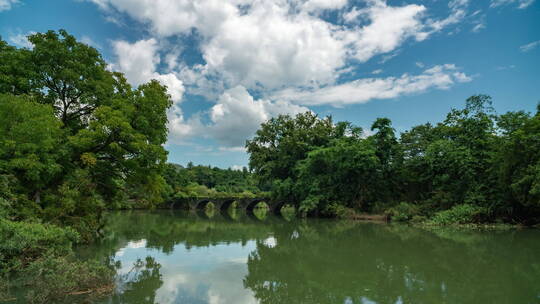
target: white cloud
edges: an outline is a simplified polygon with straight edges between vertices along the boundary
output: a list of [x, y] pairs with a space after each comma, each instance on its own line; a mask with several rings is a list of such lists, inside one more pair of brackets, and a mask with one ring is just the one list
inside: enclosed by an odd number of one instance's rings
[[[245, 166], [238, 165], [234, 165], [230, 167], [233, 170], [238, 171], [242, 171], [244, 167]], [[244, 263], [245, 263], [245, 259], [242, 259], [241, 262]]]
[[[347, 71], [346, 64], [351, 58], [364, 62], [377, 55], [393, 52], [408, 39], [424, 40], [433, 32], [455, 23], [454, 19], [445, 21], [424, 20], [426, 9], [423, 5], [412, 4], [400, 6], [390, 6], [383, 0], [367, 0], [363, 8], [349, 8], [346, 0], [234, 0], [228, 1], [212, 0], [89, 0], [111, 13], [124, 13], [141, 22], [148, 24], [157, 37], [176, 35], [191, 35], [194, 29], [201, 37], [199, 48], [206, 63], [197, 68], [183, 68], [182, 73], [191, 74], [190, 91], [207, 95], [209, 91], [218, 91], [239, 85], [252, 89], [279, 89], [289, 86], [305, 86], [314, 87], [333, 84], [339, 76]], [[325, 10], [346, 10], [342, 16], [347, 22], [343, 25], [333, 24], [311, 12]], [[467, 0], [453, 0], [449, 6], [454, 11], [466, 4]], [[203, 85], [205, 89], [199, 90], [199, 85]], [[214, 85], [218, 89], [208, 90]]]
[[117, 57], [117, 60], [114, 67], [117, 68], [125, 74], [129, 82], [137, 86], [153, 78], [156, 67], [160, 60], [158, 53], [157, 55], [158, 48], [156, 40], [152, 38], [147, 40], [140, 40], [134, 43], [130, 43], [126, 41], [113, 41], [113, 50]]
[[260, 99], [255, 100], [243, 86], [238, 86], [225, 91], [220, 97], [215, 105], [208, 111], [209, 124], [202, 124], [201, 114], [192, 116], [189, 120], [185, 121], [181, 115], [176, 115], [176, 120], [172, 122], [172, 129], [170, 129], [170, 139], [175, 143], [182, 143], [192, 137], [200, 136], [210, 138], [215, 140], [227, 150], [234, 149], [242, 149], [246, 140], [251, 137], [264, 121], [281, 114], [294, 114], [307, 111], [307, 108], [284, 101], [272, 101]]
[[0, 12], [9, 10], [16, 4], [20, 2], [17, 0], [0, 0]]
[[162, 36], [167, 36], [189, 32], [193, 28], [197, 28], [206, 31], [210, 31], [216, 27], [224, 20], [236, 11], [236, 6], [249, 3], [249, 1], [239, 0], [224, 1], [220, 0], [201, 0], [197, 1], [191, 0], [90, 0], [98, 5], [102, 9], [111, 11], [116, 10], [120, 12], [125, 13], [142, 22], [149, 24], [155, 33]]
[[[374, 56], [381, 53], [387, 53], [393, 51], [407, 39], [413, 37], [417, 40], [422, 40], [426, 38], [426, 34], [423, 30], [423, 26], [421, 18], [426, 9], [424, 6], [412, 4], [399, 7], [388, 6], [385, 1], [379, 0], [372, 0], [368, 2], [372, 5], [360, 10], [354, 10], [354, 19], [359, 19], [370, 20], [369, 24], [354, 31], [346, 33], [347, 37], [355, 47], [351, 50], [353, 57], [363, 62], [368, 60]], [[354, 20], [350, 15], [346, 15], [345, 19], [350, 21]]]
[[337, 75], [336, 70], [342, 67], [345, 63], [346, 50], [344, 41], [335, 35], [338, 30], [335, 26], [316, 18], [307, 15], [287, 16], [288, 8], [269, 2], [252, 7], [250, 14], [234, 17], [224, 21], [217, 34], [202, 46], [202, 53], [209, 69], [221, 72], [226, 82], [233, 86], [238, 84], [252, 88], [260, 86], [267, 88], [275, 88], [285, 85], [305, 85], [334, 82]]
[[224, 92], [216, 104], [210, 110], [209, 114], [212, 124], [206, 127], [206, 132], [224, 146], [235, 147], [244, 146], [246, 139], [251, 137], [264, 121], [280, 114], [293, 114], [308, 111], [307, 108], [281, 101], [271, 102], [267, 100], [255, 100], [244, 87], [238, 86]]
[[420, 68], [424, 68], [425, 66], [425, 64], [421, 62], [416, 62], [415, 65]]
[[81, 42], [93, 47], [97, 49], [102, 49], [102, 48], [101, 44], [98, 43], [88, 36], [84, 35], [83, 35], [80, 40]]
[[491, 0], [490, 7], [493, 8], [505, 5], [513, 4], [517, 4], [519, 9], [524, 9], [531, 5], [534, 1], [535, 0]]
[[486, 25], [483, 23], [477, 23], [472, 29], [473, 32], [477, 33], [481, 31], [482, 29], [486, 28]]
[[272, 97], [281, 100], [287, 100], [295, 103], [307, 105], [317, 105], [328, 104], [336, 106], [350, 104], [365, 103], [374, 99], [384, 99], [395, 98], [400, 96], [423, 92], [429, 89], [447, 89], [456, 83], [463, 82], [468, 82], [473, 79], [460, 71], [453, 64], [446, 64], [444, 65], [438, 65], [426, 70], [421, 74], [413, 76], [405, 73], [401, 77], [373, 78], [360, 79], [353, 81], [337, 85], [329, 86], [314, 90], [291, 89], [287, 89], [277, 93]]
[[[131, 83], [139, 84], [154, 78], [167, 85], [174, 99], [180, 101], [186, 87], [189, 93], [203, 96], [216, 103], [207, 111], [186, 118], [177, 102], [168, 114], [171, 142], [184, 144], [195, 136], [215, 139], [222, 147], [231, 148], [243, 147], [244, 143], [266, 119], [282, 113], [292, 114], [308, 110], [300, 104], [326, 104], [339, 105], [364, 102], [379, 98], [390, 98], [434, 88], [445, 89], [457, 82], [471, 81], [469, 77], [450, 65], [438, 66], [415, 76], [406, 74], [398, 77], [360, 79], [342, 84], [337, 84], [339, 77], [354, 70], [352, 63], [364, 62], [382, 54], [378, 61], [384, 62], [399, 54], [404, 42], [411, 40], [422, 41], [431, 35], [461, 21], [466, 14], [469, 0], [454, 0], [449, 3], [450, 16], [439, 20], [430, 18], [426, 6], [414, 4], [391, 5], [384, 0], [365, 0], [360, 8], [351, 4], [346, 0], [87, 0], [95, 3], [110, 16], [128, 15], [132, 18], [147, 25], [153, 38], [135, 42], [115, 41], [113, 45], [118, 58], [114, 68], [124, 72]], [[185, 37], [196, 35], [197, 42], [195, 46], [200, 53], [204, 62], [190, 66], [178, 59], [182, 49], [179, 45], [172, 51], [163, 52], [166, 38], [174, 35]], [[334, 24], [321, 17], [323, 11], [333, 11], [342, 18], [343, 23]], [[255, 100], [247, 90], [269, 97]], [[158, 66], [166, 70], [165, 74], [158, 72]], [[381, 73], [380, 69], [373, 71], [374, 76]]]
[[444, 19], [438, 20], [429, 20], [428, 24], [431, 29], [430, 34], [436, 32], [440, 31], [448, 26], [460, 23], [467, 15], [467, 8], [470, 0], [453, 0], [449, 2], [448, 6], [450, 10], [450, 15]]
[[180, 102], [184, 92], [183, 82], [173, 73], [161, 74], [156, 71], [157, 66], [160, 62], [160, 57], [158, 53], [158, 45], [156, 39], [151, 38], [147, 40], [140, 40], [134, 43], [130, 43], [126, 41], [113, 41], [113, 48], [114, 52], [117, 57], [116, 63], [113, 64], [113, 68], [117, 69], [124, 73], [131, 84], [137, 86], [152, 79], [156, 79], [162, 84], [167, 86], [167, 90], [174, 102]]
[[168, 119], [168, 129], [169, 133], [168, 138], [168, 142], [172, 143], [185, 145], [189, 144], [189, 140], [194, 137], [203, 134], [204, 126], [201, 121], [200, 115], [193, 115], [188, 119], [186, 120], [180, 107], [181, 106], [174, 105], [169, 111], [167, 115]]
[[520, 46], [520, 50], [523, 52], [528, 52], [534, 49], [539, 46], [540, 46], [540, 40], [536, 41]]
[[307, 11], [311, 11], [339, 9], [343, 8], [347, 3], [347, 0], [307, 0], [301, 7]]
[[33, 48], [33, 44], [29, 41], [27, 37], [36, 33], [37, 32], [31, 31], [30, 31], [26, 33], [25, 34], [21, 33], [9, 35], [8, 37], [8, 41], [12, 44], [18, 47], [26, 48], [30, 49]]
[[373, 71], [372, 70], [372, 74], [377, 75], [382, 73], [384, 71], [381, 69], [377, 69]]

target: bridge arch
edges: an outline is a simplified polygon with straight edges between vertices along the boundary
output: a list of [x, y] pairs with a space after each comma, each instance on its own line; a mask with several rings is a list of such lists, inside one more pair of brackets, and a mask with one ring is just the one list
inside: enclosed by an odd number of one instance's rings
[[281, 212], [282, 208], [287, 204], [284, 202], [278, 202], [280, 203], [275, 204], [271, 210], [270, 210], [273, 214], [278, 215], [282, 215]]
[[264, 202], [268, 208], [269, 207], [271, 206], [265, 201], [267, 200], [261, 199], [255, 199], [253, 200], [252, 200], [247, 204], [246, 209], [247, 212], [252, 213], [253, 211], [259, 203]]
[[209, 199], [205, 199], [198, 201], [196, 204], [196, 210], [204, 210], [208, 205], [210, 203], [215, 204]]
[[220, 207], [220, 209], [222, 212], [226, 212], [229, 208], [231, 206], [236, 202], [238, 206], [239, 203], [237, 199], [228, 199], [224, 201], [223, 202]]

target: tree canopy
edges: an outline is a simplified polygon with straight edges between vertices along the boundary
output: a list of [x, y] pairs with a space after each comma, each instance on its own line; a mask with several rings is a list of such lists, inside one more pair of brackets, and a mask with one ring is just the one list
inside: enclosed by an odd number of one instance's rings
[[54, 222], [75, 225], [89, 234], [99, 226], [100, 215], [104, 208], [126, 199], [135, 199], [152, 205], [160, 202], [166, 189], [162, 173], [168, 155], [163, 146], [167, 137], [167, 109], [173, 104], [164, 86], [153, 80], [133, 89], [121, 73], [109, 71], [106, 63], [96, 49], [78, 41], [64, 30], [33, 34], [28, 37], [33, 46], [31, 49], [10, 47], [5, 41], [0, 41], [0, 122], [0, 175], [15, 177], [17, 200], [11, 211], [13, 218], [25, 218], [39, 216]]
[[250, 155], [250, 166], [261, 184], [270, 184], [274, 198], [291, 203], [305, 213], [316, 212], [335, 216], [347, 207], [361, 212], [393, 212], [392, 209], [412, 212], [419, 216], [431, 216], [435, 213], [464, 205], [477, 207], [455, 209], [477, 213], [481, 211], [483, 220], [501, 220], [528, 224], [540, 222], [540, 111], [534, 115], [521, 111], [498, 115], [493, 109], [491, 96], [475, 95], [467, 99], [462, 109], [452, 109], [444, 121], [433, 125], [429, 123], [413, 127], [397, 136], [389, 118], [378, 118], [371, 127], [372, 134], [368, 135], [347, 122], [334, 123], [331, 117], [320, 118], [312, 113], [299, 114], [295, 117], [281, 116], [262, 124], [255, 137], [245, 144]]

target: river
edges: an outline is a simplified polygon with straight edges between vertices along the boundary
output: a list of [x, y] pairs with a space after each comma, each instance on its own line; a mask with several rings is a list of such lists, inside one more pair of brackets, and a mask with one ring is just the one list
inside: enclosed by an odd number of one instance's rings
[[342, 304], [357, 303], [540, 303], [540, 231], [532, 229], [497, 231], [479, 231], [448, 229], [427, 230], [401, 225], [320, 219], [286, 219], [268, 216], [222, 215], [193, 214], [176, 211], [134, 211], [109, 213], [104, 238], [99, 244], [79, 249], [82, 258], [94, 257], [111, 259], [116, 263], [118, 275], [116, 292], [98, 303], [180, 303], [184, 304], [217, 303], [245, 304], [250, 303], [338, 303]]

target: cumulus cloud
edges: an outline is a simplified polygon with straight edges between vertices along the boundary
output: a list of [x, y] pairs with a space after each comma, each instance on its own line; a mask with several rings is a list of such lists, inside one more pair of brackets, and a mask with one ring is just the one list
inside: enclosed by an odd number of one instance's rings
[[282, 114], [295, 114], [309, 110], [304, 107], [292, 104], [280, 100], [273, 102], [266, 100], [255, 100], [243, 86], [237, 86], [237, 87], [227, 90], [220, 98], [217, 104], [212, 107], [210, 111], [210, 116], [212, 124], [209, 130], [213, 137], [226, 146], [243, 146], [246, 139], [250, 137], [259, 128], [261, 123], [272, 117]]
[[540, 40], [536, 41], [520, 46], [520, 50], [523, 52], [528, 52], [534, 49], [539, 46], [540, 46]]
[[374, 78], [367, 78], [336, 85], [324, 87], [316, 90], [286, 89], [274, 95], [273, 98], [281, 100], [287, 100], [298, 104], [311, 105], [320, 105], [324, 104], [339, 105], [365, 103], [374, 99], [384, 99], [395, 98], [400, 96], [423, 92], [429, 89], [448, 89], [456, 83], [467, 82], [472, 81], [471, 77], [459, 71], [455, 65], [451, 64], [438, 65], [426, 70], [421, 74], [415, 75], [404, 74], [400, 77]]
[[31, 31], [28, 32], [24, 34], [22, 33], [13, 34], [8, 36], [8, 41], [12, 44], [18, 47], [27, 48], [29, 49], [33, 48], [33, 44], [28, 40], [28, 36], [31, 35], [35, 34], [37, 32]]
[[491, 0], [490, 7], [493, 8], [505, 5], [513, 4], [517, 4], [519, 9], [524, 9], [531, 5], [534, 1], [535, 0]]
[[9, 10], [16, 4], [20, 2], [17, 0], [0, 0], [0, 12]]
[[[195, 136], [213, 138], [226, 149], [242, 147], [246, 138], [251, 137], [262, 122], [278, 114], [292, 114], [309, 110], [302, 105], [319, 104], [341, 105], [366, 102], [373, 99], [388, 98], [424, 91], [431, 88], [445, 89], [458, 82], [470, 81], [470, 77], [460, 72], [452, 65], [437, 66], [415, 76], [405, 74], [400, 77], [358, 79], [352, 82], [340, 83], [343, 76], [352, 72], [352, 63], [363, 63], [377, 56], [382, 63], [397, 55], [406, 41], [421, 41], [451, 25], [459, 23], [465, 17], [469, 0], [451, 0], [448, 6], [450, 14], [442, 19], [432, 19], [423, 4], [390, 4], [383, 0], [368, 0], [358, 3], [341, 0], [90, 0], [111, 16], [128, 16], [148, 26], [152, 38], [134, 42], [118, 41], [112, 42], [117, 59], [114, 67], [124, 72], [131, 83], [139, 84], [154, 78], [167, 85], [174, 100], [181, 101], [186, 87], [190, 94], [201, 95], [216, 103], [207, 111], [192, 115], [187, 120], [177, 102], [169, 113], [170, 142], [183, 143]], [[196, 37], [195, 51], [201, 54], [202, 61], [195, 64], [179, 61], [181, 47], [165, 54], [162, 47], [171, 36]], [[339, 22], [333, 23], [322, 17], [329, 10], [339, 17]], [[253, 98], [249, 91], [268, 97], [260, 99]], [[158, 67], [165, 69], [167, 73], [158, 73]], [[381, 73], [380, 69], [373, 71], [374, 75]]]
[[125, 13], [142, 22], [149, 24], [155, 33], [162, 36], [167, 36], [189, 32], [192, 28], [196, 28], [206, 31], [211, 31], [215, 28], [237, 10], [238, 5], [248, 4], [252, 1], [240, 0], [232, 0], [228, 1], [216, 0], [202, 0], [198, 1], [192, 0], [90, 0], [106, 11], [110, 11], [115, 10], [122, 13]]
[[[408, 39], [424, 40], [432, 33], [456, 22], [467, 0], [451, 0], [452, 19], [437, 21], [425, 18], [426, 6], [413, 4], [397, 6], [388, 5], [385, 0], [367, 0], [363, 8], [349, 7], [347, 0], [235, 0], [228, 1], [214, 0], [87, 0], [94, 2], [104, 10], [113, 13], [124, 13], [141, 22], [149, 25], [156, 37], [167, 37], [173, 35], [191, 35], [195, 32], [202, 37], [198, 46], [205, 63], [197, 68], [183, 68], [183, 74], [192, 74], [192, 89], [197, 93], [198, 85], [203, 85], [202, 93], [207, 94], [209, 87], [225, 88], [240, 85], [252, 89], [277, 89], [288, 86], [309, 86], [314, 87], [335, 83], [341, 74], [347, 72], [346, 65], [352, 59], [364, 62], [377, 55], [393, 52]], [[342, 10], [345, 24], [339, 25], [330, 22], [313, 13], [322, 10]]]
[[282, 114], [295, 114], [310, 110], [302, 106], [295, 105], [283, 100], [273, 101], [261, 99], [254, 99], [244, 86], [238, 86], [227, 90], [220, 96], [217, 102], [208, 112], [209, 123], [203, 124], [201, 114], [194, 115], [185, 121], [181, 115], [175, 116], [176, 120], [172, 123], [171, 138], [176, 143], [184, 141], [192, 137], [201, 136], [213, 139], [225, 147], [243, 147], [246, 139], [250, 138], [260, 126], [260, 124], [272, 117]]
[[157, 66], [160, 62], [160, 57], [158, 53], [158, 45], [156, 39], [151, 38], [147, 40], [140, 40], [134, 43], [130, 43], [126, 41], [113, 41], [113, 50], [117, 58], [116, 63], [113, 64], [113, 68], [117, 69], [124, 73], [130, 83], [137, 86], [152, 79], [156, 79], [162, 84], [167, 86], [168, 93], [170, 94], [173, 101], [180, 102], [184, 92], [183, 82], [173, 73], [161, 74], [156, 71]]
[[307, 11], [311, 11], [339, 9], [343, 8], [347, 3], [347, 0], [309, 0], [303, 4], [302, 8]]
[[304, 14], [293, 16], [288, 16], [288, 8], [269, 1], [257, 5], [252, 8], [249, 14], [237, 15], [224, 21], [215, 36], [211, 37], [208, 42], [202, 45], [202, 53], [209, 69], [220, 72], [226, 81], [233, 86], [239, 84], [251, 88], [259, 86], [267, 88], [275, 88], [285, 85], [307, 85], [315, 83], [330, 83], [334, 81], [337, 75], [335, 71], [345, 65], [346, 42], [338, 36], [339, 29], [335, 26], [320, 19]]
[[385, 1], [379, 0], [369, 1], [371, 5], [361, 10], [354, 10], [346, 15], [345, 19], [351, 22], [357, 19], [369, 20], [369, 24], [346, 33], [347, 38], [355, 45], [351, 51], [354, 57], [362, 62], [368, 60], [377, 54], [390, 52], [394, 50], [408, 38], [414, 37], [417, 41], [425, 39], [427, 34], [423, 31], [422, 14], [426, 9], [423, 5], [417, 5], [413, 4], [395, 7], [387, 5]]

